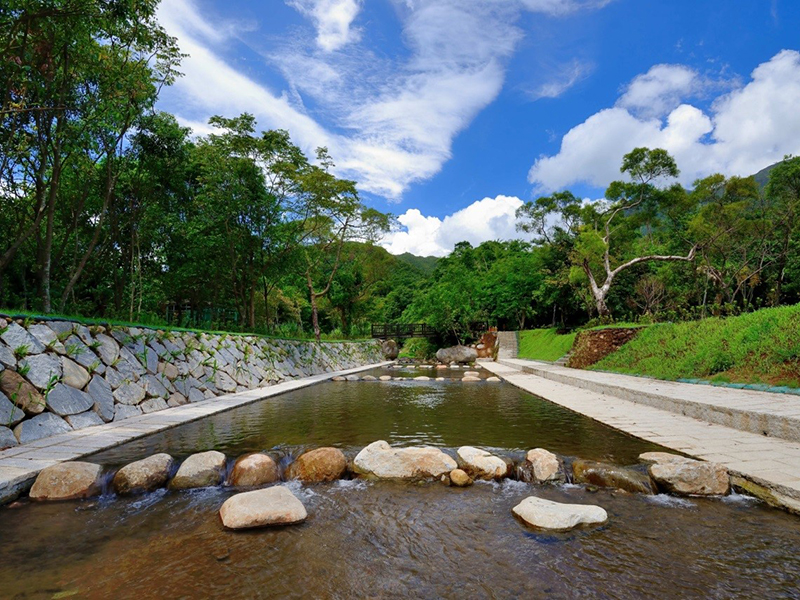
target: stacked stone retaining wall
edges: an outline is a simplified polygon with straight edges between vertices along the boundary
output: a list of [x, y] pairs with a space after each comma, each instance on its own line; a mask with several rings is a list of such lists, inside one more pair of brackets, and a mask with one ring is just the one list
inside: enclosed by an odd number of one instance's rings
[[48, 436], [157, 411], [192, 402], [211, 400], [218, 396], [270, 385], [289, 379], [352, 368], [382, 361], [380, 344], [375, 341], [333, 343], [285, 340], [248, 335], [202, 333], [119, 326], [90, 326], [68, 321], [32, 321], [0, 317], [0, 449], [30, 442]]

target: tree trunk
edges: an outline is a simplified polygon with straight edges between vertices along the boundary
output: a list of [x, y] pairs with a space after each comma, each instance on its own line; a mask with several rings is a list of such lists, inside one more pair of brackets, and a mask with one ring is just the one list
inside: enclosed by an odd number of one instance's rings
[[312, 321], [313, 329], [316, 341], [320, 343], [321, 333], [318, 318], [317, 296], [311, 291], [310, 297], [310, 301], [312, 309]]

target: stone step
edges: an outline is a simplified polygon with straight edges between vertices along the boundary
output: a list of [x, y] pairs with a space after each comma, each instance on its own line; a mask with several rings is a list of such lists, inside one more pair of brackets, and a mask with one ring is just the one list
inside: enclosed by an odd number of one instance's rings
[[569, 368], [548, 363], [516, 359], [498, 359], [498, 362], [506, 366], [553, 381], [607, 395], [751, 433], [800, 443], [800, 398], [776, 393], [734, 389], [705, 385], [658, 380], [650, 378]]
[[514, 331], [500, 331], [497, 333], [498, 355], [498, 359], [503, 358], [516, 358], [518, 355], [518, 333]]

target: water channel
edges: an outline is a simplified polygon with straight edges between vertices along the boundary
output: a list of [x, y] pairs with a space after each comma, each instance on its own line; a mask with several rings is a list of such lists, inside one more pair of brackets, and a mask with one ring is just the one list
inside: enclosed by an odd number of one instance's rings
[[[104, 497], [80, 502], [34, 504], [26, 502], [0, 509], [0, 596], [4, 598], [351, 598], [532, 598], [799, 597], [800, 589], [800, 519], [740, 495], [710, 499], [643, 496], [573, 485], [541, 486], [509, 480], [453, 489], [438, 483], [369, 482], [359, 479], [312, 485], [288, 484], [309, 510], [309, 519], [300, 526], [235, 533], [223, 530], [216, 511], [235, 490], [223, 487], [184, 492], [161, 491], [133, 498]], [[433, 445], [452, 453], [461, 445], [475, 445], [521, 461], [527, 448], [542, 447], [563, 456], [634, 465], [640, 452], [663, 449], [566, 410], [503, 383], [409, 382], [328, 382], [272, 398], [133, 442], [85, 459], [113, 468], [160, 451], [179, 459], [202, 450], [219, 449], [232, 460], [249, 451], [266, 451], [285, 465], [305, 450], [327, 445], [339, 447], [351, 458], [368, 443], [382, 438], [394, 445]], [[511, 515], [511, 508], [529, 494], [557, 501], [598, 504], [609, 512], [605, 526], [555, 534], [528, 530]], [[460, 377], [464, 372], [375, 370], [372, 374]]]

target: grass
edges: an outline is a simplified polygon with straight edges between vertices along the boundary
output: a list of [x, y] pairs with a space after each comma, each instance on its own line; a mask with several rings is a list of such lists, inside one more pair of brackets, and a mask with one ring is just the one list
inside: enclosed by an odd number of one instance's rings
[[800, 305], [766, 309], [735, 317], [712, 318], [691, 322], [655, 324], [643, 329], [634, 339], [592, 367], [592, 369], [648, 376], [666, 380], [687, 379], [702, 379], [730, 383], [762, 383], [777, 386], [800, 387]]
[[576, 337], [576, 332], [559, 335], [556, 328], [519, 331], [519, 345], [518, 354], [519, 358], [548, 361], [555, 361], [569, 352]]
[[[262, 333], [179, 327], [156, 324], [140, 323], [117, 320], [84, 317], [76, 315], [52, 314], [43, 315], [35, 312], [19, 310], [7, 310], [0, 307], [0, 316], [9, 319], [21, 318], [31, 322], [38, 320], [56, 320], [74, 322], [89, 326], [133, 327], [152, 330], [163, 330], [167, 332], [179, 332], [204, 333], [218, 335], [243, 336], [251, 336], [269, 339], [310, 342], [314, 340], [312, 333], [307, 337], [295, 337], [268, 335]], [[346, 339], [331, 337], [323, 333], [321, 337], [323, 342], [341, 343], [367, 341], [372, 338], [358, 338]]]

